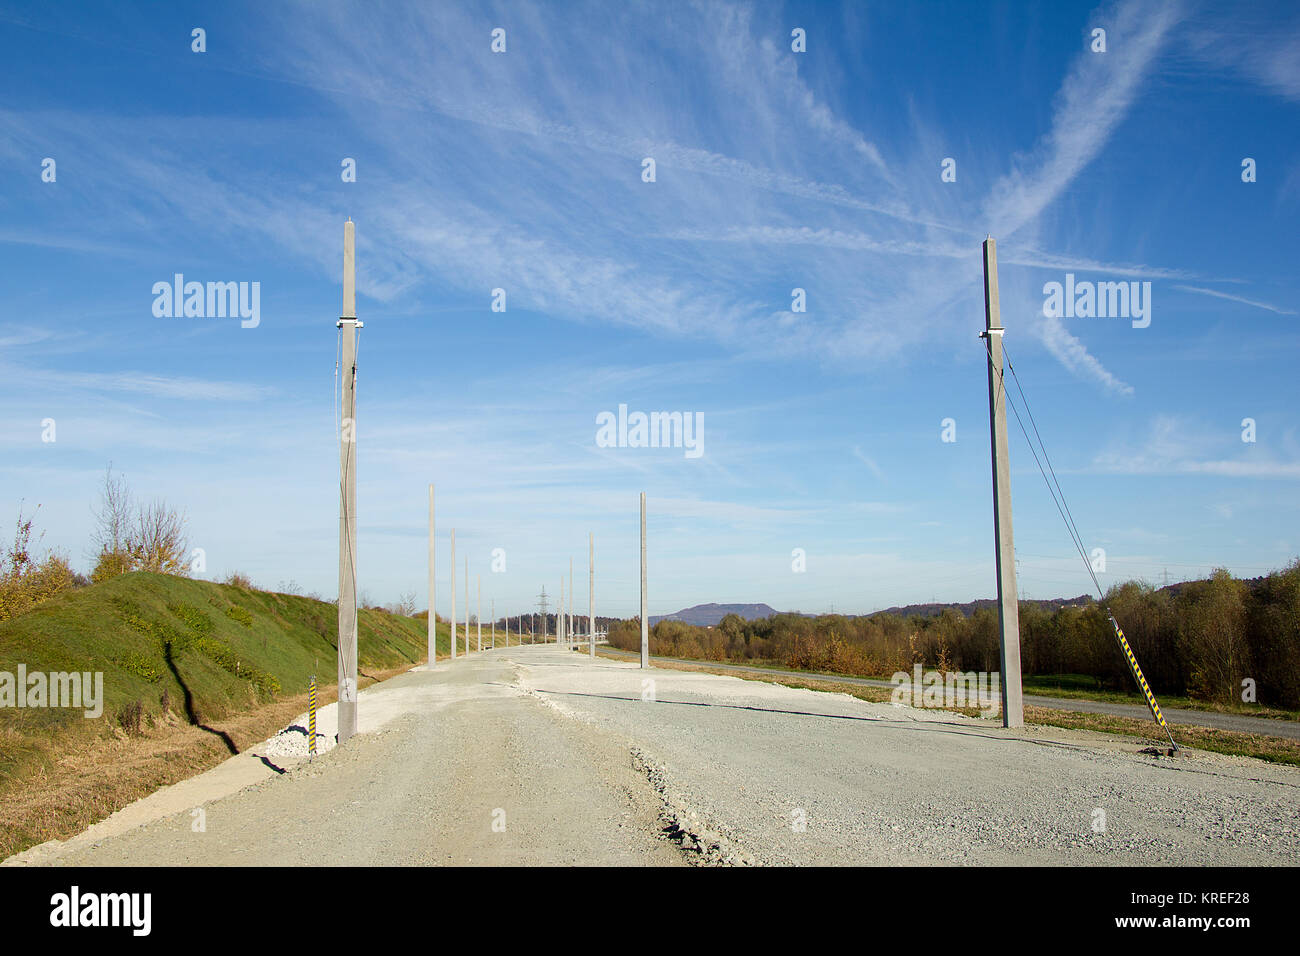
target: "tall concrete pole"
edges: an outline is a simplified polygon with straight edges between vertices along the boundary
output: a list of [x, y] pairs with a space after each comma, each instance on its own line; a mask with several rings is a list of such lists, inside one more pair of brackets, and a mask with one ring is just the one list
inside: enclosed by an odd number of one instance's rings
[[450, 532], [451, 550], [451, 563], [450, 579], [451, 601], [450, 630], [450, 655], [453, 660], [457, 655], [457, 617], [456, 613], [455, 540], [455, 531], [453, 527]]
[[594, 657], [595, 653], [594, 608], [594, 534], [589, 532], [589, 612], [588, 619], [589, 629], [589, 655]]
[[464, 652], [467, 657], [469, 652], [470, 608], [469, 596], [470, 594], [468, 572], [468, 560], [466, 555], [464, 563], [465, 573], [465, 606], [464, 629]]
[[481, 631], [481, 575], [477, 575], [476, 580], [477, 610], [475, 615], [477, 652], [482, 652]]
[[491, 600], [491, 609], [490, 613], [492, 618], [491, 623], [491, 649], [495, 649], [495, 622], [496, 624], [494, 599]]
[[567, 631], [571, 643], [577, 643], [573, 625], [573, 603], [575, 587], [573, 568], [573, 559], [571, 555], [570, 561], [569, 592], [567, 623]]
[[433, 516], [433, 485], [429, 485], [429, 666], [433, 668], [433, 663], [438, 657], [438, 616], [437, 612], [438, 602], [438, 584], [433, 572], [437, 557], [434, 553]]
[[363, 325], [356, 318], [354, 225], [350, 219], [344, 224], [343, 307], [337, 326], [341, 331], [342, 404], [341, 410], [338, 619], [337, 661], [338, 676], [337, 741], [341, 744], [355, 734], [357, 727], [357, 614], [356, 595], [357, 571], [356, 467], [356, 331]]
[[640, 604], [641, 636], [640, 665], [643, 669], [649, 667], [649, 635], [648, 612], [647, 569], [646, 516], [646, 497], [644, 491], [640, 494], [641, 566], [641, 600]]
[[987, 350], [992, 459], [993, 495], [995, 526], [995, 550], [1000, 631], [1001, 693], [1004, 727], [1023, 727], [1023, 709], [1017, 588], [1012, 523], [1005, 393], [1003, 378], [1003, 351], [995, 240], [990, 236], [983, 244]]
[[559, 596], [559, 601], [557, 607], [557, 644], [563, 644], [567, 638], [564, 627], [564, 579], [562, 574]]

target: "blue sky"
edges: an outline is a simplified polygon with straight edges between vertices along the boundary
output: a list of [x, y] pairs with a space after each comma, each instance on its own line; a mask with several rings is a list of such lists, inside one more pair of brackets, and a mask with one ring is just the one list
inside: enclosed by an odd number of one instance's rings
[[[1195, 577], [1218, 565], [1251, 576], [1295, 559], [1300, 461], [1296, 379], [1300, 186], [1300, 14], [1292, 4], [1069, 3], [553, 4], [0, 4], [0, 276], [0, 503], [37, 505], [46, 541], [87, 567], [91, 506], [108, 460], [142, 498], [161, 496], [185, 510], [211, 578], [239, 568], [267, 587], [287, 580], [332, 597], [337, 573], [337, 454], [334, 398], [343, 221], [355, 219], [358, 257], [360, 590], [379, 602], [413, 590], [425, 602], [426, 483], [438, 484], [440, 612], [448, 613], [447, 530], [500, 614], [557, 591], [571, 555], [583, 579], [588, 530], [596, 535], [599, 612], [630, 615], [637, 609], [638, 492], [648, 493], [652, 614], [707, 601], [765, 602], [786, 610], [863, 612], [894, 604], [993, 596], [994, 582], [980, 241], [997, 237], [1006, 343], [1085, 541], [1108, 556], [1103, 581]], [[1089, 583], [1013, 418], [1011, 454], [1022, 593], [1033, 598], [1080, 594]], [[178, 272], [188, 280], [260, 282], [260, 320], [155, 317], [151, 287]], [[597, 446], [596, 415], [619, 408], [702, 414], [704, 451]], [[1044, 317], [1044, 283], [1076, 280], [1151, 282], [1151, 319]], [[491, 549], [505, 549], [506, 571], [491, 572]], [[805, 289], [807, 311], [792, 312], [792, 289]], [[191, 51], [194, 27], [206, 30], [206, 52]], [[490, 310], [494, 288], [506, 290], [506, 312]], [[1255, 159], [1256, 182], [1242, 182], [1242, 159]], [[806, 31], [806, 53], [791, 51], [793, 29]], [[1242, 419], [1256, 420], [1256, 441], [1242, 442]], [[356, 160], [356, 182], [342, 181], [343, 158]], [[956, 421], [956, 442], [941, 441], [943, 419]], [[1092, 52], [1094, 28], [1106, 30], [1106, 52]], [[956, 181], [940, 180], [944, 159], [956, 160]]]

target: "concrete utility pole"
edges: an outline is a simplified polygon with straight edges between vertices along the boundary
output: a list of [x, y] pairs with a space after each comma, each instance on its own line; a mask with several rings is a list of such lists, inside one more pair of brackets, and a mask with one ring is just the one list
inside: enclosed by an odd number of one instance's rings
[[455, 542], [455, 531], [453, 527], [450, 534], [451, 548], [451, 570], [450, 574], [451, 594], [450, 637], [450, 655], [453, 660], [457, 655], [457, 618], [456, 613]]
[[641, 563], [641, 604], [640, 608], [641, 630], [640, 666], [644, 669], [649, 667], [649, 636], [648, 613], [647, 568], [646, 515], [646, 497], [644, 491], [640, 495]]
[[349, 217], [344, 229], [343, 306], [337, 326], [341, 331], [342, 400], [340, 442], [340, 502], [337, 666], [338, 676], [337, 740], [340, 745], [356, 733], [357, 726], [357, 614], [356, 596], [357, 570], [356, 466], [356, 331], [364, 325], [357, 320], [355, 302], [355, 259], [354, 226]]
[[557, 644], [563, 643], [567, 641], [567, 635], [565, 632], [564, 609], [564, 579], [562, 575], [557, 608]]
[[589, 622], [589, 652], [591, 657], [595, 656], [594, 604], [594, 534], [589, 532]]
[[569, 592], [567, 626], [567, 631], [569, 635], [571, 643], [576, 644], [576, 635], [573, 628], [573, 602], [575, 587], [573, 568], [573, 559], [571, 555], [570, 561]]
[[429, 666], [433, 668], [433, 663], [438, 657], [438, 613], [434, 610], [438, 605], [437, 597], [438, 591], [437, 579], [433, 574], [435, 558], [434, 550], [433, 521], [433, 485], [429, 485]]
[[495, 626], [496, 620], [495, 616], [494, 599], [491, 602], [491, 614], [492, 618], [491, 625], [491, 649], [495, 650]]
[[481, 575], [477, 575], [476, 580], [477, 610], [475, 616], [477, 649], [478, 653], [482, 651], [481, 634]]
[[470, 609], [469, 596], [470, 594], [468, 572], [468, 560], [466, 555], [464, 564], [465, 572], [465, 607], [464, 630], [464, 647], [465, 655], [468, 656], [469, 651]]
[[1001, 686], [1003, 725], [1010, 728], [1023, 727], [1023, 709], [1016, 569], [1013, 539], [1005, 392], [1003, 377], [1003, 351], [995, 240], [991, 236], [983, 243], [986, 320], [985, 338], [987, 347], [995, 535], [995, 549], [1000, 630]]

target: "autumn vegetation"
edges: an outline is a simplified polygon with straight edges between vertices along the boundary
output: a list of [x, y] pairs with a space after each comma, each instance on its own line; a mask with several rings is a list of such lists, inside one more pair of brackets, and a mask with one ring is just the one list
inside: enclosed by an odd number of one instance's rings
[[[1300, 564], [1299, 560], [1280, 571], [1247, 582], [1219, 569], [1208, 579], [1159, 589], [1135, 580], [1111, 588], [1105, 602], [1120, 623], [1155, 693], [1239, 707], [1249, 685], [1258, 704], [1287, 709], [1300, 709]], [[968, 616], [949, 608], [935, 617], [880, 614], [865, 616], [779, 614], [751, 622], [731, 614], [711, 629], [668, 620], [655, 624], [650, 633], [651, 654], [706, 660], [779, 664], [794, 669], [884, 678], [918, 664], [942, 671], [999, 671], [998, 617], [995, 610], [980, 609]], [[1101, 604], [1093, 602], [1049, 610], [1028, 600], [1019, 604], [1023, 675], [1080, 675], [1093, 679], [1098, 689], [1128, 691], [1134, 684]], [[639, 621], [631, 620], [611, 627], [610, 645], [627, 651], [640, 647]]]

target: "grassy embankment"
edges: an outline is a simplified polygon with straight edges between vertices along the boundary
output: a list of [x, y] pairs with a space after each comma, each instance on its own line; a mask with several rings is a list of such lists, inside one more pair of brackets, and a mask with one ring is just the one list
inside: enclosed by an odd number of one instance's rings
[[[26, 613], [0, 623], [0, 671], [16, 674], [20, 663], [30, 672], [103, 672], [103, 715], [89, 720], [80, 709], [0, 707], [0, 859], [44, 840], [66, 838], [140, 797], [206, 769], [276, 732], [305, 708], [310, 677], [315, 672], [321, 685], [320, 705], [332, 702], [335, 691], [337, 611], [335, 605], [300, 596], [259, 591], [172, 576], [139, 572], [61, 594]], [[359, 614], [359, 672], [362, 686], [422, 662], [427, 646], [426, 617], [399, 617], [373, 609]], [[449, 637], [444, 623], [438, 629], [438, 655], [447, 654]]]

